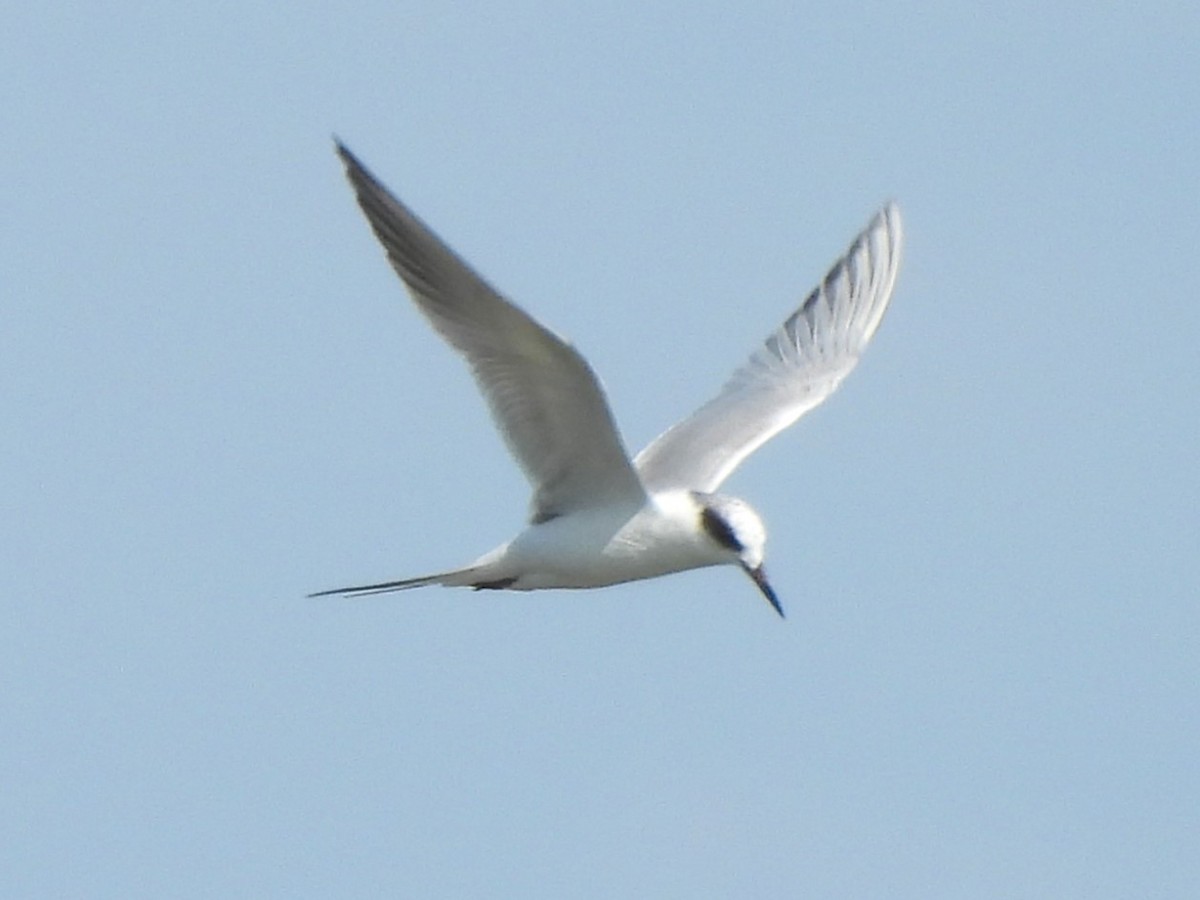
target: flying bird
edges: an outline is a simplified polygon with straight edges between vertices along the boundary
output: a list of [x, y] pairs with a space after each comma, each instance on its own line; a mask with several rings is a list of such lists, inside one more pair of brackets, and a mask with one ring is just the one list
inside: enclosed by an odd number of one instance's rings
[[852, 370], [881, 322], [893, 291], [901, 253], [901, 218], [895, 204], [885, 204], [799, 307], [732, 376], [715, 398], [656, 438], [635, 457], [628, 455], [597, 377], [579, 351], [496, 291], [377, 179], [341, 142], [336, 145], [361, 209], [416, 304], [437, 331], [467, 362], [503, 438], [533, 488], [529, 525], [510, 540], [461, 568], [418, 577], [321, 591], [310, 596], [377, 594], [431, 585], [517, 590], [594, 588], [708, 566], [733, 564], [746, 573], [782, 618], [785, 612], [763, 569], [766, 529], [757, 512], [746, 501], [716, 492], [733, 470], [758, 447], [824, 401]]

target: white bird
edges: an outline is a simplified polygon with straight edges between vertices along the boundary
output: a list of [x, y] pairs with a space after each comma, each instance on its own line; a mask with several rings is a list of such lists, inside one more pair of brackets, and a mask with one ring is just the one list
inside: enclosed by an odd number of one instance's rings
[[896, 280], [901, 248], [901, 220], [896, 205], [886, 204], [801, 305], [734, 374], [720, 393], [690, 416], [664, 432], [631, 460], [624, 446], [595, 373], [575, 349], [494, 290], [388, 190], [339, 142], [336, 146], [363, 212], [413, 299], [441, 336], [465, 357], [503, 437], [533, 487], [530, 524], [515, 537], [462, 568], [414, 578], [322, 591], [311, 596], [374, 594], [431, 585], [518, 590], [599, 587], [713, 565], [738, 565], [754, 582], [781, 617], [785, 614], [763, 568], [766, 531], [758, 513], [743, 500], [713, 492], [750, 453], [826, 399], [853, 368], [883, 318]]

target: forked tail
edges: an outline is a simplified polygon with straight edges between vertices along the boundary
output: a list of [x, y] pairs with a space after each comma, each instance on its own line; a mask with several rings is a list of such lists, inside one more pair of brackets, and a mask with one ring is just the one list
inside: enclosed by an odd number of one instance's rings
[[395, 581], [326, 590], [306, 595], [310, 598], [338, 595], [349, 597], [362, 596], [399, 591], [441, 583], [445, 575], [440, 574]]
[[[311, 598], [339, 595], [347, 597], [356, 597], [395, 592], [432, 585], [453, 586], [465, 586], [477, 589], [507, 587], [504, 582], [488, 581], [485, 577], [485, 568], [481, 566], [471, 566], [463, 569], [406, 579], [379, 583], [326, 590], [306, 595]], [[506, 579], [510, 584], [512, 579]]]

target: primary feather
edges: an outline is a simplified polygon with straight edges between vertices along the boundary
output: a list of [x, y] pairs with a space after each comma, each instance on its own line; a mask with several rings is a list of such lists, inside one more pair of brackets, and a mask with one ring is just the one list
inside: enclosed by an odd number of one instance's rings
[[337, 145], [359, 203], [394, 268], [408, 288], [417, 305], [441, 335], [466, 358], [505, 441], [533, 487], [532, 516], [536, 522], [625, 498], [633, 507], [645, 501], [645, 493], [622, 442], [599, 382], [589, 365], [574, 348], [496, 292], [415, 215], [388, 191], [346, 147]]
[[899, 210], [890, 203], [876, 215], [805, 301], [733, 375], [721, 392], [700, 409], [656, 438], [636, 457], [635, 464], [648, 491], [681, 488], [712, 492], [753, 451], [827, 398], [855, 366], [878, 327], [890, 299], [898, 271], [902, 232]]

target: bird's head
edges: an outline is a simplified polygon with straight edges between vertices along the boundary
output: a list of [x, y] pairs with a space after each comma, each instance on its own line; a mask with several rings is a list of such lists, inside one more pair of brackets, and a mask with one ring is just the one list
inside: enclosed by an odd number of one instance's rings
[[757, 512], [748, 504], [737, 498], [716, 494], [697, 494], [696, 499], [699, 506], [701, 525], [705, 533], [729, 558], [730, 563], [738, 565], [754, 582], [782, 618], [784, 613], [776, 594], [767, 579], [763, 565], [767, 530]]

